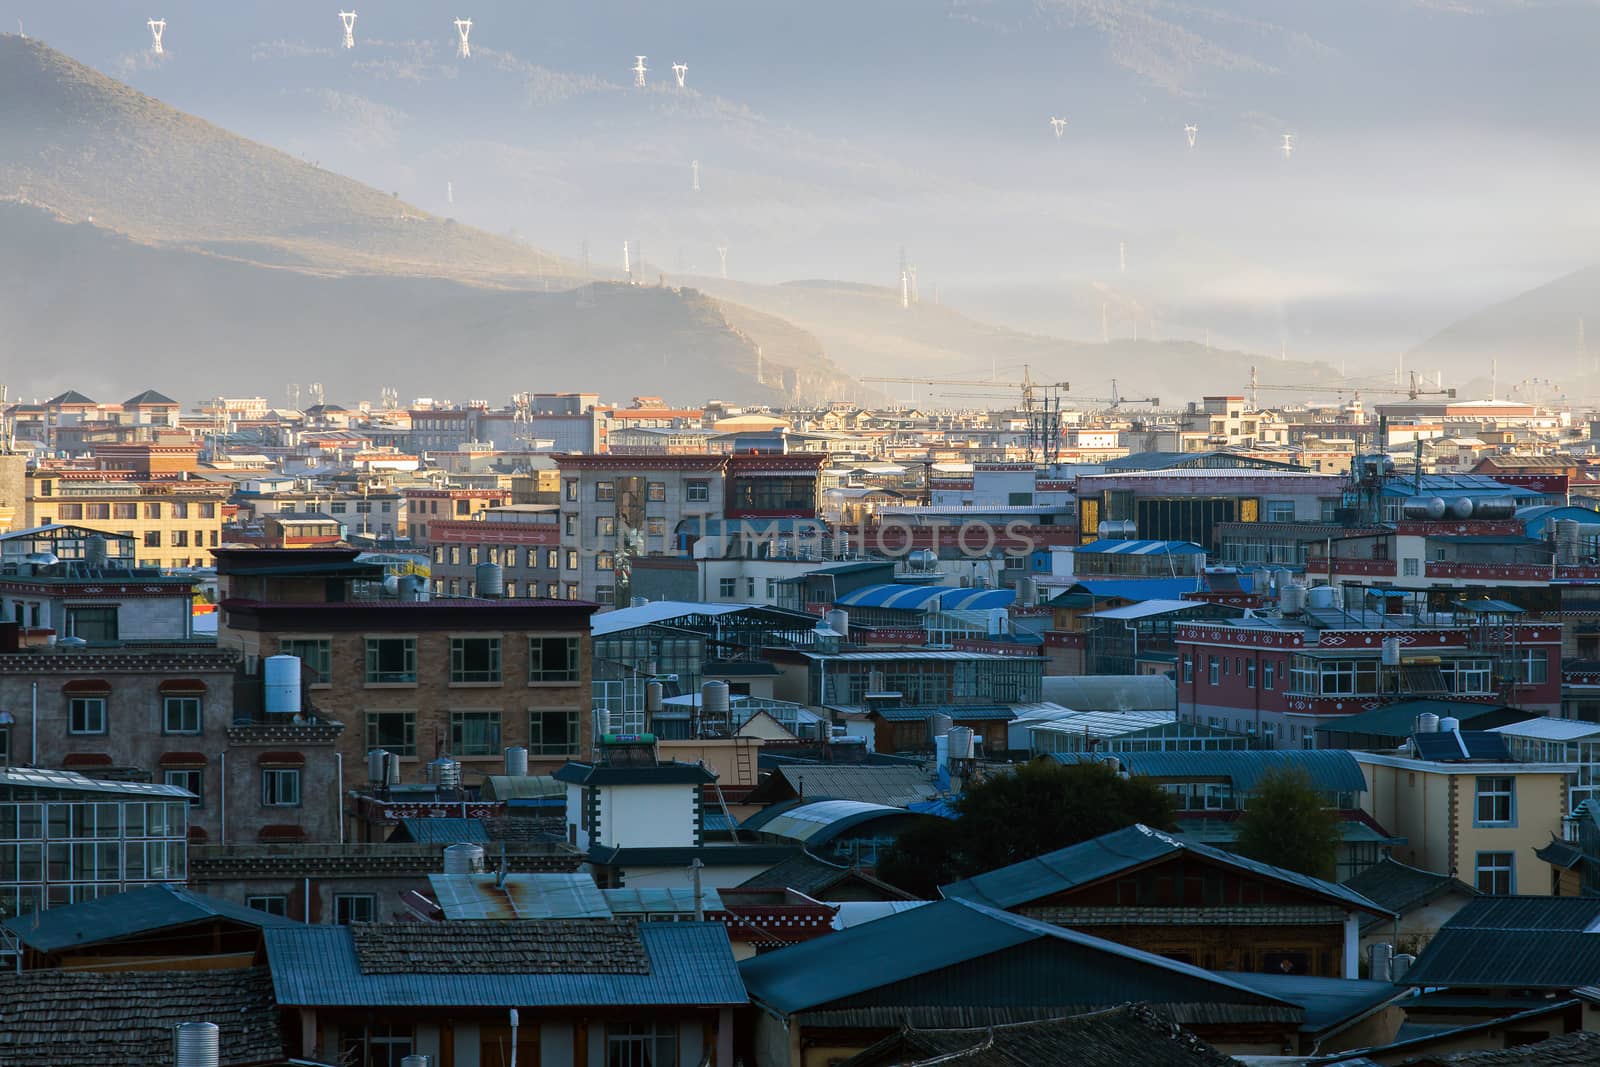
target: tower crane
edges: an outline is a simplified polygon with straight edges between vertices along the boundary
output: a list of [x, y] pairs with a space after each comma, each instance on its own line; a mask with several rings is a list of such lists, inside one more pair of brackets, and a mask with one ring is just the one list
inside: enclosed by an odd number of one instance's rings
[[[1132, 398], [1122, 396], [1118, 388], [1117, 379], [1112, 379], [1111, 397], [1097, 397], [1078, 395], [1063, 396], [1062, 400], [1091, 402], [1106, 405], [1105, 411], [1116, 412], [1123, 404], [1147, 404], [1159, 407], [1160, 397]], [[952, 397], [990, 399], [1006, 399], [1008, 394], [988, 392], [958, 392], [948, 393], [942, 392], [933, 394], [942, 397]]]
[[1029, 422], [1028, 452], [1031, 461], [1039, 450], [1046, 462], [1053, 462], [1059, 445], [1059, 430], [1060, 394], [1071, 387], [1066, 381], [1049, 383], [1034, 380], [1029, 366], [1025, 364], [1021, 381], [1005, 381], [997, 379], [958, 379], [874, 376], [860, 378], [863, 383], [886, 384], [907, 384], [927, 386], [957, 386], [988, 387], [1019, 390], [1022, 403], [1021, 408]]
[[1066, 381], [1049, 383], [1034, 380], [1029, 365], [1024, 365], [1022, 381], [1008, 381], [993, 379], [967, 379], [945, 378], [868, 376], [860, 379], [863, 383], [886, 384], [906, 384], [928, 386], [962, 386], [1019, 389], [1024, 410], [1032, 410], [1036, 391], [1064, 392], [1070, 389], [1070, 384]]
[[1415, 400], [1423, 396], [1440, 396], [1456, 398], [1456, 388], [1430, 388], [1424, 385], [1415, 371], [1411, 372], [1409, 386], [1404, 389], [1379, 386], [1375, 387], [1364, 386], [1354, 382], [1337, 382], [1324, 385], [1262, 385], [1258, 382], [1256, 368], [1252, 367], [1249, 387], [1251, 406], [1259, 409], [1258, 395], [1259, 391], [1295, 391], [1327, 394], [1332, 393], [1343, 394], [1349, 391], [1358, 401], [1363, 393], [1381, 396], [1403, 396]]

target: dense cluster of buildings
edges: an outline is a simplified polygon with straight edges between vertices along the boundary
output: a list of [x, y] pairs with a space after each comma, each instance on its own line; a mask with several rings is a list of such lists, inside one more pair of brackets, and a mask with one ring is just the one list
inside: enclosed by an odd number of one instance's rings
[[[664, 1067], [1146, 1060], [1217, 1067], [1251, 1056], [1294, 1065], [1600, 1062], [1600, 955], [1586, 950], [1600, 923], [1600, 466], [1588, 424], [1532, 404], [1419, 395], [1393, 404], [1274, 408], [1231, 394], [1164, 411], [755, 410], [523, 393], [506, 404], [277, 408], [263, 399], [213, 399], [190, 411], [153, 389], [115, 405], [74, 392], [4, 408], [0, 453], [0, 958], [6, 969], [0, 1064], [169, 1058], [176, 1025], [228, 1064], [593, 1064]], [[879, 859], [909, 827], [958, 815], [963, 789], [1029, 763], [1107, 763], [1172, 795], [1174, 827], [1134, 826], [946, 885], [920, 900], [879, 877]], [[1286, 768], [1303, 774], [1341, 829], [1335, 879], [1314, 878], [1238, 855], [1239, 818], [1265, 779]]]

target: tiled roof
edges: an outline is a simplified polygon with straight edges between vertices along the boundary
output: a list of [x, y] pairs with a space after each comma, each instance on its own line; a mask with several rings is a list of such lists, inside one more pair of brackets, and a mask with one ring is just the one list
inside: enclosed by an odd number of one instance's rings
[[1143, 1005], [1130, 1005], [1085, 1015], [980, 1028], [918, 1029], [907, 1026], [844, 1062], [840, 1067], [898, 1067], [905, 1064], [936, 1063], [953, 1067], [1016, 1067], [1028, 1064], [1073, 1064], [1079, 1067], [1123, 1067], [1132, 1062], [1144, 1067], [1231, 1067], [1238, 1062]]
[[1427, 1056], [1406, 1062], [1417, 1067], [1587, 1067], [1600, 1062], [1600, 1031], [1577, 1031], [1534, 1043], [1507, 1048]]
[[610, 919], [554, 919], [538, 921], [460, 920], [434, 925], [403, 922], [359, 924], [350, 927], [357, 963], [363, 975], [456, 973], [461, 974], [649, 974], [649, 964], [635, 923]]
[[1453, 877], [1415, 868], [1388, 857], [1345, 880], [1344, 885], [1386, 908], [1401, 914], [1429, 902], [1446, 893], [1453, 891], [1475, 896], [1477, 890]]
[[183, 1021], [208, 1021], [220, 1027], [220, 1065], [240, 1065], [282, 1062], [284, 1051], [270, 977], [264, 969], [194, 972], [171, 971], [114, 973], [44, 970], [0, 976], [0, 1062], [9, 1067], [125, 1067], [130, 1064], [164, 1064], [172, 1061], [172, 1027]]
[[173, 886], [150, 886], [13, 918], [5, 924], [26, 946], [45, 953], [75, 946], [105, 942], [147, 932], [161, 930], [219, 917], [258, 927], [292, 924], [292, 920]]
[[[648, 961], [648, 973], [596, 971], [465, 973], [444, 953], [430, 955], [428, 965], [442, 969], [427, 973], [363, 973], [356, 954], [352, 926], [303, 925], [268, 930], [266, 944], [275, 997], [281, 1006], [417, 1007], [574, 1007], [676, 1005], [744, 1005], [749, 1001], [734, 961], [726, 928], [722, 923], [651, 922], [638, 925], [637, 935]], [[456, 923], [420, 926], [415, 936], [420, 940], [447, 933]], [[502, 932], [519, 925], [549, 925], [541, 921], [476, 923]]]
[[900, 900], [911, 899], [908, 894], [859, 870], [825, 861], [808, 853], [802, 853], [780, 863], [740, 884], [740, 889], [793, 889], [814, 897], [845, 881], [854, 879], [872, 886], [887, 898]]

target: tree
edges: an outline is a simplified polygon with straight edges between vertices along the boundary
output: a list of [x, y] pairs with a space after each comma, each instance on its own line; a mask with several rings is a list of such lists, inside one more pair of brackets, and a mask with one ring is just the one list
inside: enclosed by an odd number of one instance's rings
[[1240, 855], [1303, 874], [1330, 880], [1334, 878], [1341, 837], [1340, 816], [1327, 803], [1306, 772], [1299, 768], [1280, 768], [1269, 773], [1261, 779], [1240, 820], [1240, 832], [1234, 848]]
[[901, 834], [879, 863], [878, 876], [910, 892], [929, 898], [936, 896], [936, 886], [1015, 863], [1139, 823], [1162, 829], [1171, 829], [1174, 811], [1171, 797], [1148, 779], [1124, 777], [1103, 763], [1062, 764], [1040, 760], [971, 785], [954, 806], [961, 816], [955, 820], [925, 821]]

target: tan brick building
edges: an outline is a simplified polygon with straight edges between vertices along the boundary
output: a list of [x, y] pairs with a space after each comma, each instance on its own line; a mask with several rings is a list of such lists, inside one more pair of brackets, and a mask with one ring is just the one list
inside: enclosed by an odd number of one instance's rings
[[240, 649], [248, 659], [284, 653], [301, 657], [307, 690], [320, 716], [347, 724], [338, 742], [351, 784], [365, 783], [365, 753], [378, 747], [401, 756], [402, 782], [422, 782], [426, 763], [444, 753], [461, 762], [468, 781], [500, 769], [507, 746], [527, 746], [532, 774], [547, 774], [569, 759], [587, 757], [592, 740], [590, 615], [596, 606], [576, 601], [461, 599], [422, 601], [346, 599], [354, 583], [381, 579], [381, 568], [356, 563], [353, 549], [296, 550], [224, 549], [215, 553], [222, 597], [219, 644]]
[[224, 505], [231, 490], [230, 485], [178, 477], [147, 479], [130, 472], [55, 468], [41, 468], [27, 472], [27, 527], [66, 523], [134, 537], [139, 565], [173, 569], [208, 565], [208, 551], [220, 544]]

